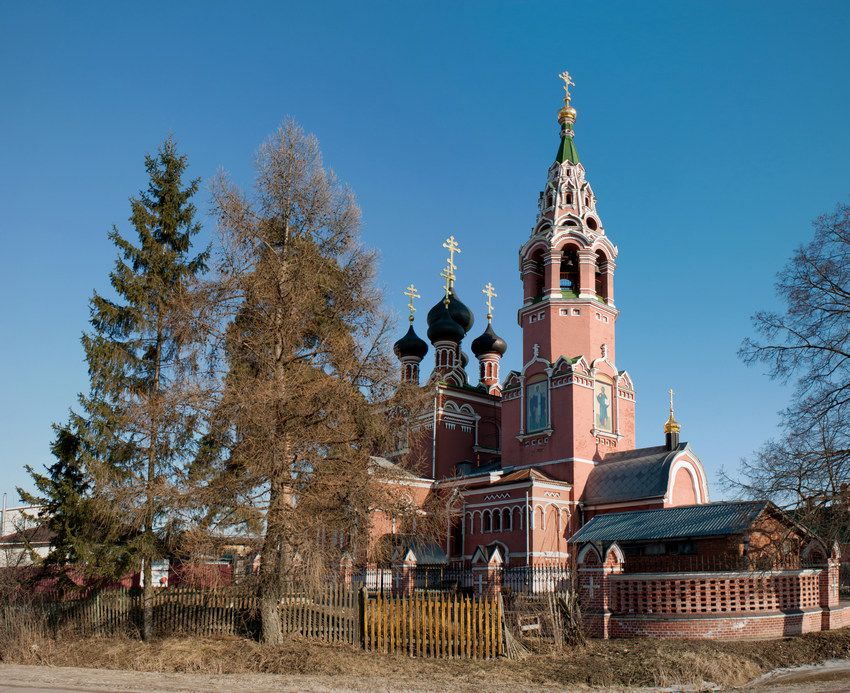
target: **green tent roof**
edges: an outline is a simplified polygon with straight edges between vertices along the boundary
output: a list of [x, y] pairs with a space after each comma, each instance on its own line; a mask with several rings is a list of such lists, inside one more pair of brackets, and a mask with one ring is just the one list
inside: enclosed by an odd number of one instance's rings
[[556, 162], [561, 163], [565, 161], [569, 161], [574, 164], [579, 164], [579, 156], [573, 138], [573, 133], [571, 129], [563, 128], [561, 134], [561, 138], [560, 143], [556, 157]]

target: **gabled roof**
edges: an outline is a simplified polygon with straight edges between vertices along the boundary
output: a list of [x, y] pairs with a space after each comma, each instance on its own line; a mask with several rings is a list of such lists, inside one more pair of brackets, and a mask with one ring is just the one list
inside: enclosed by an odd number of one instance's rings
[[47, 545], [53, 540], [54, 536], [53, 532], [45, 525], [38, 526], [16, 531], [0, 537], [0, 545], [14, 545], [37, 544]]
[[735, 535], [743, 533], [769, 505], [769, 501], [730, 501], [679, 507], [605, 514], [595, 516], [570, 539], [570, 543], [601, 542], [634, 542]]
[[370, 463], [376, 467], [380, 468], [392, 475], [403, 478], [418, 479], [417, 475], [385, 458], [377, 456], [370, 456]]
[[494, 485], [524, 481], [539, 481], [563, 484], [570, 487], [570, 484], [554, 478], [534, 467], [525, 467], [509, 473], [505, 475], [497, 482]]
[[430, 565], [444, 565], [448, 562], [447, 557], [443, 549], [435, 542], [417, 538], [414, 538], [407, 542], [399, 543], [398, 551], [394, 555], [394, 560], [415, 560], [416, 564], [421, 566]]
[[608, 454], [602, 462], [595, 466], [588, 477], [583, 499], [585, 503], [591, 505], [660, 497], [664, 496], [667, 490], [670, 467], [676, 455], [687, 448], [687, 443], [682, 443], [674, 450], [670, 451], [664, 445]]

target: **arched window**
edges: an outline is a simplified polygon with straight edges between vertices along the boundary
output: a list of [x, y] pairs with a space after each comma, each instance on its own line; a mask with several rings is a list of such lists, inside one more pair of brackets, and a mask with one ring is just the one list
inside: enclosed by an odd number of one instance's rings
[[502, 526], [503, 530], [508, 531], [512, 531], [511, 514], [511, 510], [505, 507], [502, 511]]
[[488, 532], [492, 531], [491, 515], [489, 511], [484, 511], [482, 517], [482, 532]]
[[492, 513], [492, 529], [495, 533], [502, 529], [501, 524], [501, 512], [498, 510], [494, 510]]
[[608, 292], [608, 261], [603, 251], [599, 250], [596, 252], [595, 275], [595, 291], [597, 296], [607, 301], [609, 297]]
[[545, 375], [541, 374], [532, 378], [526, 387], [526, 432], [533, 432], [547, 429], [549, 425], [549, 400], [548, 381]]
[[563, 248], [562, 252], [562, 256], [560, 268], [560, 287], [562, 292], [571, 293], [578, 296], [580, 289], [580, 284], [579, 263], [577, 250], [575, 246], [570, 245]]

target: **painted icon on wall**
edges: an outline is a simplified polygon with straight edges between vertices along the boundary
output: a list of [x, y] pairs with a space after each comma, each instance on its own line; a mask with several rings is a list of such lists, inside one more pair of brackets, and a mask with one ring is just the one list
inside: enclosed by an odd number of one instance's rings
[[596, 429], [607, 432], [613, 432], [613, 385], [602, 382], [596, 382], [595, 407], [596, 412], [595, 421], [595, 425]]
[[527, 431], [531, 432], [546, 429], [548, 425], [548, 381], [544, 380], [528, 384], [526, 392], [526, 397]]

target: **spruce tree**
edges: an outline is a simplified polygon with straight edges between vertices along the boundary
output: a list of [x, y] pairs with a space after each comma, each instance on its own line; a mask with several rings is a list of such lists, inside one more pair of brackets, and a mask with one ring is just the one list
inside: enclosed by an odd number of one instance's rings
[[82, 438], [67, 425], [54, 425], [55, 437], [50, 447], [55, 461], [42, 473], [26, 466], [37, 492], [31, 493], [19, 488], [18, 491], [23, 501], [40, 507], [39, 521], [51, 534], [50, 551], [42, 562], [43, 575], [60, 577], [60, 587], [67, 587], [73, 584], [64, 568], [71, 565], [75, 573], [81, 574], [89, 579], [115, 580], [128, 570], [132, 558], [127, 549], [127, 534], [120, 519], [114, 515], [110, 506], [100, 503], [91, 493], [92, 483], [83, 463]]
[[197, 421], [193, 402], [199, 341], [192, 320], [193, 284], [206, 267], [208, 250], [192, 256], [192, 239], [200, 230], [193, 201], [200, 180], [182, 183], [188, 160], [179, 153], [171, 137], [144, 163], [149, 179], [148, 188], [132, 199], [130, 219], [138, 240], [134, 245], [114, 227], [108, 236], [119, 251], [111, 276], [112, 297], [95, 292], [90, 302], [90, 331], [82, 337], [91, 383], [89, 394], [79, 397], [82, 409], [75, 417], [74, 428], [84, 436], [84, 462], [93, 479], [93, 496], [110, 504], [129, 534], [128, 549], [142, 567], [144, 587], [143, 637], [151, 637], [152, 562], [164, 556], [167, 542], [174, 532], [186, 461], [192, 453]]

